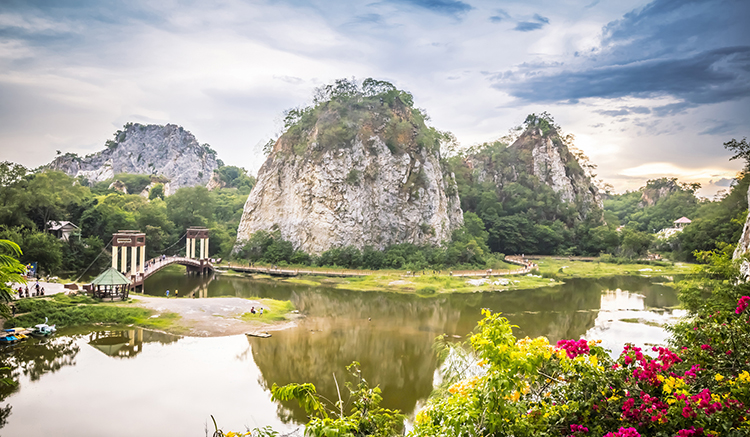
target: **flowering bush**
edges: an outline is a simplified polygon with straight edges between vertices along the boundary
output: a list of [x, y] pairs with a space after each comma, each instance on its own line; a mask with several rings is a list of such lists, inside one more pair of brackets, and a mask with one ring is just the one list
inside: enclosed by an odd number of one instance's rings
[[690, 312], [689, 317], [672, 327], [671, 347], [654, 347], [647, 351], [628, 344], [617, 359], [613, 359], [595, 342], [583, 340], [562, 340], [552, 347], [545, 338], [516, 340], [507, 320], [486, 310], [471, 345], [485, 371], [484, 375], [455, 383], [446, 396], [431, 400], [417, 416], [413, 436], [457, 435], [569, 436], [624, 437], [650, 436], [681, 437], [750, 435], [750, 314], [750, 286], [737, 281], [737, 270], [731, 259], [731, 246], [720, 251], [697, 254], [710, 263], [681, 287], [681, 299]]

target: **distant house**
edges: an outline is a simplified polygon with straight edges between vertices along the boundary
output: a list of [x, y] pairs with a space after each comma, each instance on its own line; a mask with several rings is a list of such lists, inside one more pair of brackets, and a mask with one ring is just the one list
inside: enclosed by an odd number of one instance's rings
[[68, 241], [70, 234], [75, 234], [73, 235], [79, 234], [79, 229], [76, 225], [71, 222], [67, 221], [49, 221], [47, 224], [48, 232], [54, 235], [58, 238], [64, 241]]
[[676, 228], [682, 229], [683, 228], [692, 222], [691, 220], [686, 217], [683, 216], [673, 222]]
[[671, 237], [677, 233], [682, 232], [685, 227], [693, 221], [683, 216], [673, 222], [674, 226], [671, 228], [667, 228], [663, 229], [656, 234], [657, 238], [664, 239]]

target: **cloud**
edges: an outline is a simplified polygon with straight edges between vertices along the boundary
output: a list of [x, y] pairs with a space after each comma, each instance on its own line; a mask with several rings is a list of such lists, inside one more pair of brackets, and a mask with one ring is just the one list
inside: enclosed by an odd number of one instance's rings
[[505, 21], [512, 20], [511, 16], [505, 10], [501, 9], [497, 9], [496, 11], [496, 15], [490, 16], [489, 20], [494, 23], [499, 23]]
[[709, 183], [719, 187], [729, 187], [733, 186], [736, 182], [736, 179], [730, 178], [722, 178], [716, 181], [709, 181]]
[[391, 2], [408, 4], [430, 10], [436, 13], [448, 15], [460, 15], [474, 8], [470, 5], [458, 0], [391, 0]]
[[595, 112], [599, 114], [611, 117], [615, 117], [633, 114], [648, 114], [652, 112], [649, 108], [642, 106], [637, 106], [635, 107], [622, 107], [618, 109], [614, 110], [596, 110]]
[[[692, 106], [737, 100], [750, 96], [750, 48], [747, 27], [743, 20], [736, 18], [750, 16], [750, 2], [698, 0], [687, 2], [676, 0], [656, 0], [640, 10], [632, 11], [605, 26], [599, 46], [585, 52], [576, 52], [582, 60], [574, 66], [530, 70], [517, 66], [512, 77], [507, 74], [493, 78], [495, 88], [507, 92], [512, 96], [527, 102], [559, 102], [590, 98], [614, 99], [628, 96], [646, 98], [668, 96], [678, 99], [677, 103], [654, 109], [654, 114], [659, 116], [676, 114]], [[519, 22], [516, 30], [525, 31], [533, 30], [544, 24], [543, 17], [537, 16], [534, 21]]]
[[732, 122], [726, 121], [721, 121], [713, 120], [712, 125], [703, 130], [698, 133], [698, 135], [716, 135], [730, 133], [734, 131], [736, 124]]
[[510, 84], [498, 83], [494, 87], [508, 90], [513, 96], [530, 101], [560, 101], [593, 97], [616, 98], [628, 96], [651, 97], [670, 95], [692, 103], [715, 103], [743, 98], [750, 95], [750, 46], [722, 48], [698, 53], [690, 57], [677, 59], [654, 59], [623, 64], [609, 65], [578, 71], [563, 71], [553, 74], [537, 75], [521, 82]]
[[536, 13], [530, 21], [524, 21], [518, 22], [514, 30], [518, 31], [525, 32], [541, 29], [545, 25], [549, 24], [549, 19]]

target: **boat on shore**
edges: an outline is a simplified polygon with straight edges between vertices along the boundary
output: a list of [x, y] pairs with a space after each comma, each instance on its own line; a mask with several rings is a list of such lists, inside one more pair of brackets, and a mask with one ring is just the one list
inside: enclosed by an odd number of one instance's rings
[[31, 335], [37, 337], [47, 337], [55, 333], [56, 329], [55, 325], [51, 325], [51, 326], [47, 324], [48, 319], [45, 316], [45, 323], [41, 324], [37, 324], [30, 332]]
[[13, 344], [17, 343], [26, 339], [29, 332], [26, 328], [13, 328], [11, 329], [6, 329], [0, 332], [0, 344]]

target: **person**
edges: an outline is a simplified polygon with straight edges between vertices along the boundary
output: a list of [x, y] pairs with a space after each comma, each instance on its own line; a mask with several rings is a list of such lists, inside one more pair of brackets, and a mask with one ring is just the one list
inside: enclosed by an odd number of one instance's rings
[[46, 295], [45, 294], [45, 290], [44, 287], [41, 287], [40, 294], [42, 296]]
[[174, 296], [177, 297], [178, 297], [178, 290], [176, 289], [174, 293]]
[[259, 310], [259, 313], [262, 317], [263, 313], [263, 310], [265, 310], [261, 307]]
[[170, 293], [169, 290], [166, 290], [166, 297], [168, 298]]
[[254, 314], [256, 314], [255, 307], [252, 307], [251, 309], [251, 313]]
[[14, 318], [15, 318], [17, 310], [15, 305], [11, 306], [12, 310], [12, 314]]

